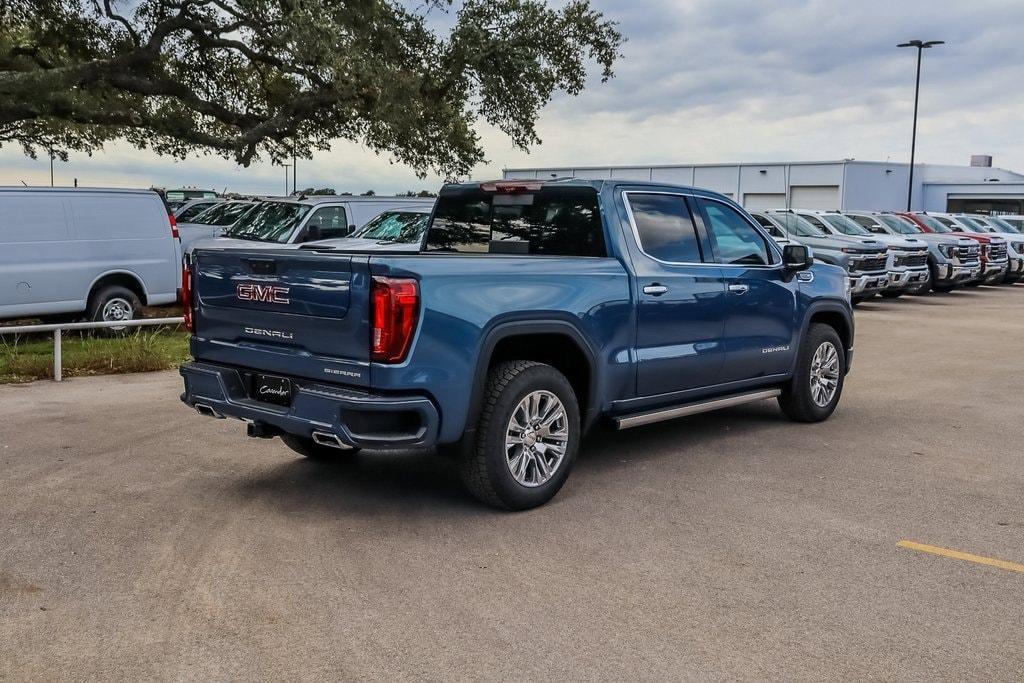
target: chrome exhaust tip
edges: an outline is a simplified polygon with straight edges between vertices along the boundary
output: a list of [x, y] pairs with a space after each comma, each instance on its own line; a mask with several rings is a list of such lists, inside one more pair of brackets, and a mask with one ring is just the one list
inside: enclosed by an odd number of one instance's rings
[[193, 406], [196, 411], [201, 415], [218, 419], [224, 419], [224, 416], [215, 411], [210, 405], [202, 403], [195, 403]]
[[337, 435], [332, 433], [320, 431], [314, 431], [312, 434], [312, 439], [316, 444], [328, 447], [344, 450], [351, 450], [351, 446], [343, 443]]

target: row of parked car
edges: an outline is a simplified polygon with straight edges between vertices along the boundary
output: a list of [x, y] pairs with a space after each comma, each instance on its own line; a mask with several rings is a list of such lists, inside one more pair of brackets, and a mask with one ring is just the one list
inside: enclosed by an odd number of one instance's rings
[[[175, 204], [168, 218], [167, 207], [154, 192], [131, 190], [0, 188], [0, 241], [4, 262], [0, 272], [0, 318], [41, 317], [51, 322], [83, 317], [101, 322], [137, 318], [143, 306], [172, 304], [179, 298], [182, 256], [213, 239], [220, 248], [271, 249], [309, 247], [358, 251], [419, 251], [434, 204], [434, 198], [325, 196], [223, 198], [203, 197]], [[951, 290], [956, 287], [1018, 282], [1024, 275], [1024, 218], [916, 212], [830, 211], [775, 209], [749, 213], [779, 244], [798, 243], [812, 248], [815, 259], [843, 267], [848, 274], [852, 301]]]
[[170, 305], [180, 300], [182, 256], [204, 239], [217, 239], [218, 245], [257, 248], [297, 247], [311, 241], [341, 237], [360, 240], [370, 248], [389, 239], [407, 239], [409, 230], [417, 234], [433, 206], [433, 198], [325, 196], [256, 197], [244, 199], [202, 198], [185, 202], [171, 209], [155, 191], [122, 189], [0, 187], [0, 319], [40, 318], [49, 323], [82, 319], [115, 322], [139, 317], [143, 307]]
[[946, 292], [958, 287], [986, 284], [1012, 284], [1024, 277], [1024, 218], [922, 212], [824, 211], [777, 209], [751, 212], [752, 217], [780, 243], [797, 242], [811, 247], [817, 260], [841, 266], [848, 272], [853, 303], [879, 295], [890, 298], [933, 291]]

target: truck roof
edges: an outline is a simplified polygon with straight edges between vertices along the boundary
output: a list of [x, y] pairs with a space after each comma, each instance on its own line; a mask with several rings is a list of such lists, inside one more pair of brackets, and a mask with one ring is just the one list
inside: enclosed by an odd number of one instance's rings
[[606, 187], [628, 186], [632, 187], [671, 188], [685, 191], [689, 193], [700, 194], [711, 196], [726, 196], [721, 193], [709, 189], [667, 182], [621, 179], [590, 179], [565, 177], [548, 179], [505, 179], [477, 181], [466, 183], [451, 183], [443, 185], [442, 190], [457, 190], [466, 191], [479, 189], [485, 186], [534, 188], [539, 189], [543, 187], [590, 187], [599, 192]]

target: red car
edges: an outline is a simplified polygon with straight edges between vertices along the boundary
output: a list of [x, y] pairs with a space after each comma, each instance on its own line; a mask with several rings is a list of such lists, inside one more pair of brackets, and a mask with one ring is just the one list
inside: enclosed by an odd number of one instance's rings
[[982, 275], [978, 279], [965, 282], [965, 286], [976, 286], [983, 283], [992, 284], [1003, 281], [1008, 265], [1007, 248], [1005, 239], [989, 234], [973, 232], [967, 227], [957, 222], [955, 218], [923, 212], [900, 212], [897, 214], [912, 221], [924, 231], [931, 233], [950, 233], [973, 239], [981, 244], [981, 253]]

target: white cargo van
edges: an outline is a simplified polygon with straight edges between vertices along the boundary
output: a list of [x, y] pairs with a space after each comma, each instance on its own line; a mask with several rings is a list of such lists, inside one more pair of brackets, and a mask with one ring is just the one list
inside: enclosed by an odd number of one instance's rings
[[141, 307], [175, 303], [180, 277], [180, 245], [164, 202], [156, 192], [141, 190], [66, 188], [26, 188], [0, 187], [0, 319], [22, 318], [69, 319], [84, 317], [90, 320], [117, 321], [138, 318]]

